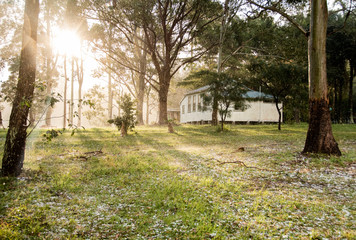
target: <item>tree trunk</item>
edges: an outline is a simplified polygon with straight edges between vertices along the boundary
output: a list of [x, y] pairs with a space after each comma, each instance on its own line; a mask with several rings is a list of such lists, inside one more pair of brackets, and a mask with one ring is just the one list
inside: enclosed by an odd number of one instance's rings
[[213, 98], [212, 113], [212, 118], [211, 125], [213, 126], [217, 126], [218, 124], [218, 104], [216, 100], [214, 99], [216, 98]]
[[140, 71], [139, 75], [138, 84], [137, 104], [137, 120], [139, 125], [143, 125], [144, 124], [143, 117], [143, 107], [144, 103], [145, 87], [145, 77], [146, 73], [147, 57], [147, 52], [145, 49], [140, 55], [140, 60], [139, 67]]
[[138, 125], [144, 125], [143, 117], [143, 113], [144, 97], [144, 90], [141, 92], [140, 90], [137, 97], [137, 119]]
[[309, 127], [303, 153], [321, 153], [337, 155], [342, 155], [334, 138], [332, 131], [330, 113], [328, 105], [329, 101], [327, 96], [328, 90], [327, 86], [326, 63], [326, 42], [327, 22], [328, 16], [326, 0], [313, 0], [311, 3], [311, 13], [310, 34], [308, 44], [309, 76]]
[[37, 42], [37, 32], [39, 8], [39, 0], [26, 0], [25, 7], [25, 15], [22, 36], [22, 48], [20, 61], [19, 78], [15, 97], [10, 117], [9, 128], [6, 138], [2, 163], [2, 172], [3, 176], [18, 176], [21, 172], [23, 164], [25, 151], [25, 147], [27, 135], [27, 116], [32, 102], [35, 84], [36, 68]]
[[159, 94], [159, 125], [163, 125], [167, 124], [168, 119], [167, 114], [168, 94], [170, 82], [171, 78], [169, 70], [163, 70], [161, 74], [159, 75], [159, 79], [160, 87], [158, 92]]
[[78, 105], [78, 118], [77, 127], [81, 127], [81, 123], [82, 109], [82, 84], [84, 83], [80, 82], [79, 81], [78, 92], [78, 96], [79, 100]]
[[[113, 100], [112, 83], [112, 73], [111, 66], [112, 66], [110, 57], [111, 56], [107, 56], [108, 66], [109, 64], [108, 75], [108, 118], [110, 119], [114, 118], [112, 117], [113, 107]], [[112, 35], [111, 37], [112, 24], [110, 24], [109, 41], [109, 55], [111, 54], [111, 41]]]
[[279, 100], [277, 99], [275, 99], [275, 104], [278, 114], [278, 129], [280, 132], [281, 128], [281, 121], [282, 117], [281, 110], [278, 105]]
[[350, 71], [349, 88], [349, 105], [350, 119], [350, 123], [352, 124], [354, 123], [353, 116], [353, 85], [354, 73], [356, 69], [355, 68], [354, 64], [350, 61]]
[[[225, 0], [224, 5], [224, 14], [221, 23], [220, 28], [219, 43], [218, 50], [218, 54], [217, 71], [219, 75], [222, 71], [222, 53], [224, 40], [225, 36], [227, 19], [229, 14], [229, 4], [230, 0]], [[217, 102], [214, 97], [213, 101], [212, 110], [212, 120], [211, 125], [213, 126], [217, 126], [218, 124], [218, 106]], [[223, 127], [222, 130], [223, 132]]]
[[64, 108], [63, 113], [63, 129], [67, 128], [66, 127], [67, 117], [66, 119], [67, 111], [67, 66], [66, 62], [67, 64], [66, 54], [64, 57], [64, 95], [63, 99], [64, 103], [63, 110]]
[[337, 123], [341, 123], [342, 121], [342, 108], [343, 92], [343, 82], [344, 80], [342, 76], [340, 76], [339, 82], [338, 95], [337, 110], [336, 108], [337, 112]]
[[[112, 65], [111, 61], [112, 45], [112, 37], [113, 25], [110, 20], [109, 26], [108, 47], [107, 63], [108, 65], [108, 119], [113, 119], [113, 100], [112, 81]], [[113, 3], [114, 5], [114, 2]]]
[[112, 117], [113, 107], [113, 100], [112, 83], [112, 76], [111, 69], [109, 69], [108, 78], [108, 118], [110, 119], [114, 118]]
[[71, 127], [73, 127], [74, 111], [74, 71], [74, 59], [72, 56], [71, 64], [72, 68], [71, 69], [71, 90], [70, 107], [69, 105], [70, 113], [69, 120]]
[[151, 88], [150, 86], [148, 90], [147, 89], [146, 100], [146, 107], [147, 105], [146, 112], [146, 124], [149, 125], [149, 111], [150, 113], [149, 104], [150, 95], [149, 97], [150, 92]]
[[81, 56], [80, 62], [80, 66], [77, 65], [77, 67], [78, 75], [77, 73], [78, 79], [78, 100], [78, 118], [77, 127], [81, 127], [82, 108], [82, 87], [84, 78], [83, 65], [83, 57]]
[[5, 129], [5, 126], [4, 128], [3, 123], [2, 114], [0, 110], [0, 127], [1, 125], [2, 129]]
[[[50, 14], [50, 6], [46, 5], [46, 24], [47, 28], [46, 45], [46, 81], [47, 85], [46, 88], [46, 92], [47, 96], [51, 96], [53, 84], [52, 79], [52, 52], [50, 40], [51, 40], [51, 35]], [[53, 110], [53, 109], [50, 105], [47, 109], [46, 113], [45, 124], [48, 128], [52, 125], [51, 122], [51, 118]]]
[[29, 126], [31, 126], [31, 127], [35, 125], [36, 118], [35, 115], [34, 110], [35, 109], [31, 108], [29, 110]]
[[332, 105], [331, 120], [334, 122], [336, 121], [337, 117], [336, 111], [337, 99], [338, 101], [337, 96], [337, 81], [335, 78], [333, 84], [334, 84], [333, 93], [332, 92], [333, 96]]
[[127, 136], [127, 128], [125, 122], [122, 122], [121, 129], [120, 128], [121, 134], [122, 138], [123, 137]]
[[[137, 114], [137, 121], [139, 125], [144, 125], [143, 107], [144, 103], [145, 87], [145, 80], [147, 61], [147, 50], [148, 52], [147, 46], [144, 41], [140, 44], [138, 34], [140, 34], [140, 30], [139, 32], [136, 27], [134, 32], [135, 50], [135, 56], [138, 66], [139, 67], [137, 67], [139, 71], [138, 76], [137, 83], [135, 87], [136, 92], [137, 104], [136, 112]], [[144, 36], [141, 36], [143, 39], [145, 34], [141, 34]]]

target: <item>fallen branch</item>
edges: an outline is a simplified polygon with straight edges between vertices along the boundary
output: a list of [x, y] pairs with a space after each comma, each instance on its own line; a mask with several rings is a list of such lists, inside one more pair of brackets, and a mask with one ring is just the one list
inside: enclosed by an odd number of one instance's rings
[[275, 170], [262, 168], [252, 166], [248, 166], [243, 162], [238, 160], [229, 162], [224, 162], [217, 160], [216, 160], [219, 164], [220, 165], [228, 164], [232, 164], [236, 163], [243, 166], [243, 167], [248, 168], [259, 169], [257, 170], [271, 171], [276, 172]]
[[96, 156], [103, 154], [102, 149], [99, 149], [101, 150], [88, 152], [82, 153], [84, 154], [77, 157], [79, 159], [81, 159], [87, 160], [91, 157]]
[[103, 154], [102, 149], [101, 149], [97, 151], [85, 152], [84, 155], [95, 156]]

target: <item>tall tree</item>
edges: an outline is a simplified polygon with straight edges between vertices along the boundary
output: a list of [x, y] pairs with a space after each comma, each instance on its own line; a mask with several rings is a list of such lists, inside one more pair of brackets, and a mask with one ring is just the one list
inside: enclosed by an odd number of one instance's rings
[[68, 80], [67, 73], [67, 57], [65, 54], [64, 59], [63, 65], [64, 71], [64, 90], [63, 103], [64, 101], [63, 108], [63, 129], [67, 128], [66, 127], [67, 121], [67, 84]]
[[107, 71], [108, 77], [108, 116], [112, 119], [113, 97], [113, 86], [115, 82], [126, 87], [133, 96], [135, 96], [137, 103], [137, 120], [139, 124], [143, 124], [143, 109], [144, 93], [147, 80], [146, 72], [148, 63], [147, 52], [143, 38], [143, 32], [134, 19], [128, 21], [127, 16], [122, 12], [123, 1], [118, 4], [117, 1], [109, 1], [104, 4], [105, 1], [92, 1], [88, 0], [86, 8], [88, 12], [87, 17], [94, 18], [100, 22], [100, 24], [95, 24], [91, 29], [91, 44], [96, 51], [103, 53], [107, 57], [98, 59], [103, 66], [103, 70]]
[[[217, 71], [218, 75], [220, 75], [222, 71], [222, 67], [223, 49], [223, 45], [225, 38], [226, 29], [226, 25], [228, 21], [229, 13], [229, 6], [230, 0], [225, 0], [224, 5], [224, 11], [223, 16], [221, 21], [219, 39], [218, 52]], [[212, 125], [217, 125], [218, 123], [218, 99], [213, 98], [212, 103]], [[223, 132], [223, 128], [222, 126], [222, 130]]]
[[78, 80], [78, 100], [79, 98], [78, 107], [78, 116], [77, 127], [81, 127], [82, 121], [82, 89], [84, 78], [84, 71], [83, 60], [83, 56], [81, 55], [79, 59], [76, 59], [77, 78]]
[[[56, 82], [54, 78], [54, 73], [56, 69], [57, 59], [58, 61], [58, 55], [53, 54], [53, 47], [52, 40], [53, 36], [52, 25], [55, 20], [54, 19], [55, 15], [59, 15], [61, 7], [59, 6], [60, 2], [49, 0], [44, 1], [44, 20], [46, 24], [45, 27], [44, 45], [45, 59], [45, 76], [44, 76], [46, 83], [46, 95], [49, 97], [53, 95], [53, 89], [55, 86]], [[51, 124], [52, 117], [53, 107], [49, 105], [47, 107], [45, 119], [45, 125], [50, 128]]]
[[[213, 21], [217, 18], [212, 12], [213, 6], [209, 0], [183, 0], [179, 1], [169, 0], [145, 1], [141, 0], [134, 3], [133, 9], [137, 9], [134, 16], [139, 19], [139, 22], [144, 32], [145, 38], [141, 41], [145, 41], [148, 51], [158, 75], [159, 113], [159, 125], [167, 124], [167, 111], [168, 93], [172, 77], [176, 74], [183, 65], [194, 61], [200, 58], [204, 52], [196, 50], [193, 56], [182, 58], [180, 55], [192, 42], [200, 31], [209, 23]], [[220, 5], [214, 5], [215, 10]]]
[[274, 102], [279, 116], [278, 125], [278, 130], [281, 130], [282, 110], [284, 107], [279, 104], [285, 101], [287, 97], [292, 97], [296, 94], [300, 95], [300, 89], [298, 89], [307, 77], [307, 71], [302, 67], [298, 65], [281, 61], [269, 61], [265, 59], [263, 60], [259, 60], [251, 61], [248, 67], [252, 75], [251, 81], [251, 85], [256, 85], [253, 87], [257, 88], [261, 85], [263, 92], [273, 96]]
[[28, 113], [32, 103], [32, 99], [35, 85], [36, 67], [37, 43], [37, 32], [39, 9], [39, 0], [26, 0], [25, 9], [22, 39], [22, 48], [20, 62], [19, 78], [16, 93], [10, 117], [9, 127], [6, 138], [2, 163], [2, 172], [3, 176], [18, 176], [21, 172], [23, 165], [27, 133], [27, 121]]
[[[321, 153], [337, 155], [341, 155], [338, 145], [334, 138], [332, 131], [331, 120], [328, 104], [329, 104], [327, 83], [326, 54], [326, 40], [328, 13], [326, 0], [314, 0], [310, 1], [310, 28], [308, 32], [291, 16], [282, 9], [283, 5], [281, 0], [271, 5], [266, 5], [262, 2], [250, 0], [249, 1], [252, 5], [262, 9], [265, 11], [273, 11], [278, 13], [288, 20], [308, 37], [308, 61], [309, 69], [308, 73], [309, 85], [309, 125], [303, 153]], [[295, 3], [299, 1], [291, 1]]]
[[329, 106], [327, 79], [326, 58], [326, 41], [328, 13], [326, 0], [313, 0], [311, 3], [311, 11], [310, 32], [308, 46], [309, 72], [309, 113], [310, 115], [308, 132], [303, 153], [324, 153], [328, 154], [341, 155], [338, 145], [333, 135], [332, 130]]

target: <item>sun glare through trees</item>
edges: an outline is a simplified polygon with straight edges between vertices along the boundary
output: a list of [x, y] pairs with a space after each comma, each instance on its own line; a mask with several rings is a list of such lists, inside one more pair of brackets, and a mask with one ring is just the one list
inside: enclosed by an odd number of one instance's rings
[[29, 0], [21, 1], [7, 0], [0, 3], [0, 239], [356, 239], [356, 181], [356, 94], [356, 0], [272, 0]]
[[81, 37], [77, 35], [74, 31], [68, 30], [58, 30], [60, 31], [56, 32], [53, 40], [53, 49], [61, 55], [63, 56], [65, 55], [69, 57], [80, 57], [81, 53], [82, 50], [83, 52], [83, 46], [82, 42]]

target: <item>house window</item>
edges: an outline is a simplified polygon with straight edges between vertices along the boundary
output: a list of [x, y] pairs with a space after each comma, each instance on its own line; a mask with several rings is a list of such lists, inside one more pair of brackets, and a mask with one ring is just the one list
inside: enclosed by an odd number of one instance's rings
[[188, 113], [192, 112], [191, 111], [191, 96], [188, 96]]
[[186, 106], [182, 105], [182, 109], [181, 110], [182, 114], [185, 114], [185, 107]]
[[193, 112], [197, 111], [196, 110], [196, 97], [197, 96], [193, 95]]
[[198, 101], [197, 99], [197, 111], [200, 112], [201, 112], [202, 109], [201, 104], [201, 97], [199, 94], [197, 97]]

